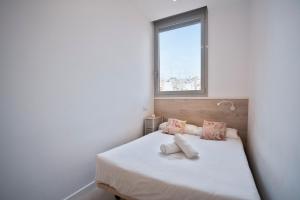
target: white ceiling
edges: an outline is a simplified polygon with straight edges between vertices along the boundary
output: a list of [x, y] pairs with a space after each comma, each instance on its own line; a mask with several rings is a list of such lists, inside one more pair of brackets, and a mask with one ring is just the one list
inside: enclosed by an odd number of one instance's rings
[[164, 18], [170, 16], [184, 12], [198, 8], [206, 5], [207, 4], [207, 0], [176, 0], [175, 2], [172, 0], [131, 0], [140, 11], [143, 14], [151, 21]]

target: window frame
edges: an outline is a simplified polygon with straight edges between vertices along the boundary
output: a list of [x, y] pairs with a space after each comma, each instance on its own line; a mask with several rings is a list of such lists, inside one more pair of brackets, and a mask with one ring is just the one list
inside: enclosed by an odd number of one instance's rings
[[[154, 96], [157, 97], [202, 97], [206, 97], [208, 92], [207, 90], [208, 84], [208, 69], [207, 64], [208, 64], [207, 60], [208, 56], [207, 27], [208, 23], [207, 22], [207, 6], [201, 8], [159, 20], [153, 22], [154, 28]], [[159, 55], [160, 57], [159, 40], [159, 33], [184, 27], [195, 24], [200, 22], [201, 26], [201, 39], [200, 37], [201, 43], [200, 45], [201, 49], [201, 67], [201, 84], [201, 90], [172, 91], [160, 91], [160, 62]]]

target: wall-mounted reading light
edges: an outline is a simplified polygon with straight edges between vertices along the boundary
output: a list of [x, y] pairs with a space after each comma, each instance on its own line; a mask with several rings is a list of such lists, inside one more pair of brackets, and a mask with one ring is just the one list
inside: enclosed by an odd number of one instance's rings
[[236, 110], [236, 106], [235, 108], [233, 101], [223, 100], [219, 102], [218, 101], [217, 106], [219, 106], [224, 103], [230, 103], [231, 104], [230, 109], [231, 111], [235, 111]]

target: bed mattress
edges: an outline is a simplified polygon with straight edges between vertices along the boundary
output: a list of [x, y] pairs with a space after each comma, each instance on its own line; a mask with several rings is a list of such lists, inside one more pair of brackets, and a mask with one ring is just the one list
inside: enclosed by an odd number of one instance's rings
[[162, 132], [158, 131], [103, 153], [97, 155], [96, 168], [96, 182], [106, 184], [115, 189], [120, 193], [131, 197], [135, 199], [144, 200], [211, 200], [259, 199], [260, 198], [247, 162], [242, 143], [240, 139], [228, 139], [225, 141], [213, 141], [200, 139], [199, 136], [185, 135], [185, 138], [199, 151], [199, 158], [194, 160], [187, 159], [183, 153], [179, 153], [168, 155], [164, 155], [160, 153], [160, 145], [164, 143], [168, 143], [172, 142], [174, 136], [161, 133]]

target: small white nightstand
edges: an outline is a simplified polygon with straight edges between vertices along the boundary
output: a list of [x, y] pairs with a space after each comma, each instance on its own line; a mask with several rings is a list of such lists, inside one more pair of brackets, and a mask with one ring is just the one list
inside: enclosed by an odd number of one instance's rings
[[159, 116], [154, 116], [156, 117], [148, 117], [144, 119], [144, 135], [146, 135], [157, 130], [158, 130], [159, 124], [161, 123], [161, 119], [163, 119]]

